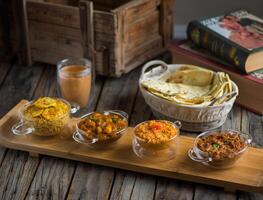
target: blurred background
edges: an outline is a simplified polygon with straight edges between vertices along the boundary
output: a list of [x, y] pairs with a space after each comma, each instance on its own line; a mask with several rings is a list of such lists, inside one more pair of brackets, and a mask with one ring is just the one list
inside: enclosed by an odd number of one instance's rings
[[176, 0], [174, 6], [174, 28], [173, 37], [177, 39], [182, 39], [187, 37], [185, 33], [187, 25], [191, 20], [200, 18], [208, 16], [213, 16], [220, 15], [227, 12], [240, 9], [244, 9], [244, 8], [253, 14], [263, 19], [263, 1], [261, 0], [212, 0], [214, 1], [208, 0]]

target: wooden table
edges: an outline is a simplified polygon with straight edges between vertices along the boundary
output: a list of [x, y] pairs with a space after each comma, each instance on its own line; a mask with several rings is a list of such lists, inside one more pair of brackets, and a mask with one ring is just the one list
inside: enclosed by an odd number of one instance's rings
[[[232, 193], [226, 192], [221, 188], [187, 182], [180, 181], [110, 168], [77, 162], [45, 156], [37, 157], [31, 157], [26, 153], [21, 151], [17, 151], [0, 147], [0, 199], [101, 199], [140, 199], [144, 200], [153, 199], [196, 199], [200, 200], [211, 199], [263, 199], [263, 194], [240, 192]], [[31, 99], [48, 95], [55, 95], [56, 87], [56, 67], [43, 64], [36, 64], [30, 67], [14, 65], [7, 63], [2, 63], [0, 66], [0, 116], [2, 116], [11, 108], [22, 99]], [[130, 114], [130, 122], [131, 126], [153, 117], [150, 109], [146, 104], [138, 89], [138, 80], [140, 72], [140, 67], [127, 75], [117, 79], [101, 77], [97, 77], [94, 97], [90, 103], [89, 110], [121, 109]], [[235, 105], [223, 128], [231, 128], [244, 131], [251, 133], [254, 139], [255, 145], [263, 146], [263, 117], [250, 112]], [[187, 135], [192, 133], [181, 133]]]

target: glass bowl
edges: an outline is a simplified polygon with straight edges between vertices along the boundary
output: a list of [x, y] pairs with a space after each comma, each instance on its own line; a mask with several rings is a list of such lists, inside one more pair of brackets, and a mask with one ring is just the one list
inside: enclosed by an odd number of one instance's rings
[[[12, 133], [16, 135], [24, 135], [31, 134], [39, 136], [54, 136], [59, 134], [63, 131], [67, 124], [70, 118], [71, 108], [70, 104], [65, 100], [63, 99], [56, 98], [52, 98], [52, 99], [63, 102], [64, 106], [66, 106], [67, 112], [66, 112], [57, 118], [52, 119], [48, 119], [43, 117], [42, 114], [36, 117], [32, 117], [26, 116], [25, 111], [33, 105], [35, 101], [33, 101], [29, 102], [19, 109], [18, 113], [20, 118], [20, 122], [12, 126]], [[45, 110], [52, 107], [53, 106], [46, 108], [42, 110]]]
[[[230, 130], [222, 130], [218, 131], [208, 131], [201, 134], [196, 137], [193, 148], [189, 149], [188, 154], [189, 158], [196, 162], [199, 162], [210, 167], [218, 169], [224, 169], [233, 167], [237, 162], [244, 154], [247, 150], [252, 141], [252, 139], [250, 135], [238, 131]], [[207, 144], [205, 144], [208, 149], [214, 148], [218, 148], [218, 152], [213, 153], [209, 153], [201, 150], [198, 146], [198, 141], [203, 139], [209, 136], [214, 136], [220, 134], [218, 135], [227, 134], [231, 134], [229, 135], [239, 137], [242, 145], [238, 150], [238, 151], [227, 150], [228, 154], [221, 150], [227, 149], [228, 144], [232, 148], [232, 144], [231, 138], [227, 140], [221, 145], [218, 144], [216, 139], [212, 141], [212, 146]], [[236, 138], [233, 142], [237, 142]]]
[[92, 112], [85, 115], [81, 117], [78, 121], [76, 125], [76, 130], [73, 134], [73, 138], [76, 142], [87, 145], [88, 147], [102, 149], [110, 147], [113, 145], [125, 134], [128, 127], [128, 115], [126, 112], [118, 110], [109, 110], [107, 111], [103, 111], [102, 113], [103, 115], [107, 115], [111, 114], [119, 116], [120, 118], [126, 122], [126, 123], [125, 127], [120, 130], [116, 131], [118, 132], [112, 132], [115, 134], [110, 137], [106, 138], [102, 138], [97, 134], [94, 135], [89, 138], [86, 137], [87, 133], [79, 127], [79, 124], [82, 120], [87, 118], [97, 112]]
[[[155, 162], [164, 161], [170, 160], [175, 157], [177, 148], [178, 146], [178, 139], [180, 132], [181, 123], [178, 121], [172, 122], [164, 120], [148, 120], [150, 121], [145, 121], [137, 125], [134, 129], [132, 144], [134, 153], [140, 158]], [[153, 140], [147, 139], [146, 141], [145, 139], [138, 136], [138, 133], [136, 136], [136, 132], [140, 130], [137, 128], [147, 123], [154, 122], [163, 122], [173, 126], [170, 126], [175, 129], [176, 133], [176, 135], [168, 139], [162, 140], [157, 137]]]

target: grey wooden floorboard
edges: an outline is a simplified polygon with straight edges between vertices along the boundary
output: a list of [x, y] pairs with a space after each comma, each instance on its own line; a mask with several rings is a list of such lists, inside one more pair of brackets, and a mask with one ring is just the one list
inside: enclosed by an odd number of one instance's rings
[[[113, 185], [111, 198], [112, 200], [119, 199], [127, 199], [127, 197], [134, 199], [153, 199], [154, 195], [156, 182], [156, 178], [151, 176], [146, 175], [127, 171], [122, 171], [116, 170], [116, 176], [115, 181]], [[148, 120], [152, 115], [151, 109], [149, 107], [145, 102], [140, 92], [138, 91], [134, 105], [130, 121], [130, 126], [134, 126], [139, 123], [143, 121]]]
[[[29, 189], [26, 199], [62, 199], [66, 198], [75, 170], [76, 162], [68, 160], [62, 159], [52, 158], [45, 155], [39, 165], [32, 183]], [[56, 68], [53, 66], [48, 66], [45, 71], [41, 79], [37, 89], [35, 92], [35, 97], [46, 96], [56, 96], [57, 85], [56, 76]], [[89, 102], [91, 107], [97, 104], [97, 97], [98, 97], [103, 84], [103, 78], [98, 78], [97, 81], [94, 92], [95, 93], [93, 101]]]
[[12, 67], [11, 64], [7, 62], [2, 62], [4, 63], [0, 63], [0, 86], [2, 86], [2, 84], [7, 76], [7, 75], [9, 71], [9, 69], [10, 71]]
[[0, 102], [4, 102], [4, 106], [0, 108], [0, 116], [2, 116], [14, 106], [22, 99], [31, 99], [42, 74], [43, 70], [43, 67], [37, 65], [28, 67], [29, 66], [22, 66], [14, 65], [6, 78], [0, 89]]
[[192, 200], [194, 193], [193, 195], [194, 188], [192, 183], [176, 180], [165, 178], [158, 178], [158, 181], [156, 189], [155, 200]]
[[[2, 164], [0, 170], [1, 177], [0, 194], [0, 198], [5, 200], [10, 199], [23, 199], [26, 194], [28, 188], [34, 175], [36, 169], [38, 165], [38, 159], [33, 158], [29, 158], [25, 152], [10, 150], [8, 150], [5, 156]], [[11, 69], [6, 78], [0, 90], [0, 102], [4, 102], [4, 106], [0, 112], [2, 116], [5, 113], [15, 105], [22, 99], [31, 99], [39, 81], [43, 71], [43, 68], [39, 66], [32, 66], [30, 67], [14, 65]]]
[[[11, 64], [4, 62], [6, 63], [0, 63], [0, 91], [1, 93], [1, 89], [3, 82], [4, 84], [4, 81], [7, 77], [8, 71], [11, 70]], [[2, 147], [0, 147], [0, 166], [1, 164], [3, 159], [6, 152], [6, 148]], [[5, 113], [2, 111], [1, 110], [4, 109], [5, 103], [4, 101], [0, 103], [0, 109], [0, 113]], [[2, 114], [1, 114], [0, 117], [4, 115]]]
[[34, 177], [33, 181], [27, 194], [26, 199], [34, 200], [39, 199], [43, 199], [47, 200], [51, 199], [58, 200], [65, 198], [75, 169], [75, 162], [73, 161], [51, 157], [44, 157], [41, 161]]
[[[225, 200], [223, 199], [235, 200], [236, 198], [236, 193], [231, 193], [225, 192], [223, 188], [217, 188], [215, 187], [198, 184], [195, 184], [194, 200], [219, 199]], [[223, 126], [220, 128], [225, 129], [229, 129], [240, 130], [241, 126], [241, 108], [237, 106], [234, 106], [227, 119]]]
[[[69, 191], [68, 199], [105, 199], [109, 198], [115, 174], [113, 168], [105, 168], [79, 163], [77, 167], [75, 175], [73, 179], [71, 187]], [[137, 69], [128, 74], [118, 79], [108, 78], [106, 80], [97, 105], [96, 110], [102, 111], [105, 110], [110, 110], [114, 109], [123, 110], [130, 114], [132, 110], [133, 104], [137, 91], [137, 85], [139, 70]], [[90, 180], [91, 176], [94, 181], [91, 185]], [[94, 176], [88, 174], [91, 170]]]
[[[252, 135], [253, 139], [253, 146], [254, 146], [258, 148], [263, 148], [263, 116], [258, 115], [254, 113], [248, 111], [244, 109], [242, 109], [242, 117], [241, 128], [243, 132], [249, 133]], [[263, 199], [263, 194], [261, 193], [255, 193], [239, 192], [238, 195], [238, 199], [241, 200], [259, 200]]]

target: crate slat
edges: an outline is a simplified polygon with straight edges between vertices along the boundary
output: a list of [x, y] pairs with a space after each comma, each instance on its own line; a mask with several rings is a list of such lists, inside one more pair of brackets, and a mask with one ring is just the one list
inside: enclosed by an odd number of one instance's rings
[[[171, 36], [172, 26], [171, 22], [172, 18], [171, 11], [172, 0], [122, 0], [118, 1], [110, 0], [93, 0], [92, 8], [86, 10], [87, 13], [81, 15], [80, 9], [77, 5], [77, 1], [59, 0], [23, 0], [26, 2], [29, 43], [30, 47], [27, 53], [31, 51], [32, 60], [55, 64], [62, 58], [71, 57], [86, 57], [91, 58], [90, 55], [94, 54], [94, 64], [98, 74], [110, 76], [119, 76], [131, 70], [154, 56], [160, 53], [166, 48]], [[15, 34], [12, 34], [10, 43], [18, 50], [15, 52], [23, 54], [20, 46], [15, 44], [22, 30], [16, 29]], [[82, 1], [88, 5], [90, 1]]]

